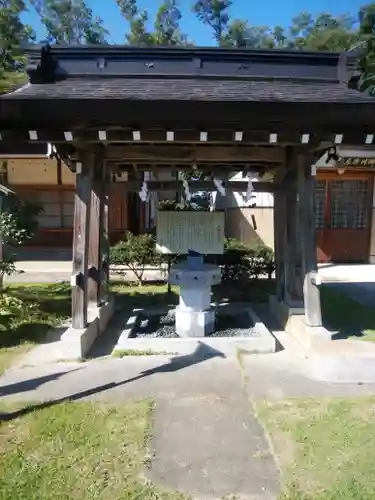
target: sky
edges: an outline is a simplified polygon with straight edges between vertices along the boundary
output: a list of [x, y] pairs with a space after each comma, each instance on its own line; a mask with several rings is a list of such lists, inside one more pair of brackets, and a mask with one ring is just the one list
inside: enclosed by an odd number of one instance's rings
[[[316, 15], [324, 11], [335, 15], [349, 13], [356, 17], [361, 5], [366, 4], [366, 0], [254, 0], [233, 0], [233, 5], [230, 13], [232, 18], [239, 18], [247, 20], [252, 25], [272, 26], [277, 25], [288, 26], [292, 18], [304, 10]], [[120, 14], [115, 0], [87, 0], [87, 4], [93, 9], [95, 15], [101, 17], [110, 33], [108, 40], [111, 43], [124, 43], [127, 24]], [[183, 15], [181, 24], [182, 32], [188, 34], [189, 39], [194, 41], [196, 45], [206, 46], [214, 44], [210, 29], [199, 21], [191, 12], [192, 0], [180, 0], [180, 4]], [[28, 12], [23, 15], [23, 21], [33, 27], [36, 31], [38, 40], [42, 40], [45, 35], [45, 31], [41, 25], [37, 16], [31, 7]], [[152, 21], [162, 0], [138, 0], [139, 7], [147, 10]]]

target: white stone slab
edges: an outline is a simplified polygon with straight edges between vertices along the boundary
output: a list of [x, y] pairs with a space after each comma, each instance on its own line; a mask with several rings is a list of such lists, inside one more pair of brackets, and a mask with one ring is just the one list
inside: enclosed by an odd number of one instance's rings
[[213, 310], [195, 311], [184, 309], [177, 307], [175, 311], [176, 328], [176, 332], [179, 336], [184, 338], [189, 337], [195, 338], [196, 337], [204, 337], [214, 331], [215, 327], [215, 311]]
[[224, 235], [225, 221], [224, 212], [182, 211], [158, 211], [157, 215], [156, 230], [156, 247], [158, 251], [162, 253], [183, 254], [188, 254], [188, 250], [193, 250], [201, 254], [222, 254], [224, 250]]
[[198, 348], [207, 347], [208, 354], [212, 355], [212, 350], [218, 351], [218, 354], [226, 357], [237, 357], [239, 349], [250, 353], [272, 353], [276, 351], [276, 342], [275, 338], [257, 316], [249, 305], [247, 309], [259, 334], [257, 337], [217, 337], [187, 338], [130, 338], [135, 324], [134, 318], [142, 311], [138, 310], [134, 310], [126, 324], [126, 326], [119, 339], [117, 344], [114, 349], [113, 353], [124, 351], [138, 351], [142, 353], [152, 352], [162, 354], [184, 355], [193, 354]]

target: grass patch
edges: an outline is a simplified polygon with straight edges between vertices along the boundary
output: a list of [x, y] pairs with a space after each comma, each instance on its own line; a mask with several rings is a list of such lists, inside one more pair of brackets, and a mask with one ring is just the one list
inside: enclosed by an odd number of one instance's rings
[[57, 327], [70, 316], [71, 307], [70, 288], [69, 284], [50, 285], [52, 284], [23, 284], [21, 285], [10, 285], [6, 290], [6, 295], [20, 302], [21, 306], [12, 317], [7, 327], [4, 331], [0, 331], [0, 374], [7, 369], [17, 356], [25, 353], [32, 347], [45, 340], [47, 332], [52, 328]]
[[281, 468], [285, 492], [279, 500], [373, 500], [375, 496], [375, 450], [373, 444], [375, 437], [375, 397], [318, 400], [314, 399], [300, 400], [296, 399], [273, 402], [257, 402], [258, 413], [270, 435]]
[[321, 287], [321, 301], [323, 321], [324, 324], [330, 331], [337, 332], [335, 338], [351, 338], [374, 342], [375, 340], [375, 309], [367, 306], [358, 302], [344, 293], [326, 286]]
[[147, 462], [148, 454], [148, 440], [151, 430], [152, 403], [148, 401], [141, 401], [118, 406], [96, 403], [65, 403], [35, 411], [0, 426], [0, 488], [2, 500], [26, 499], [31, 500], [66, 500], [76, 498], [87, 500], [183, 500], [182, 495], [164, 491], [141, 480], [141, 466]]
[[172, 287], [171, 293], [168, 293], [168, 288], [166, 283], [150, 284], [139, 286], [134, 283], [122, 282], [113, 282], [111, 285], [111, 291], [117, 294], [116, 301], [122, 308], [131, 310], [139, 308], [159, 307], [172, 307], [178, 304], [178, 287]]
[[[127, 309], [145, 308], [152, 307], [172, 307], [177, 305], [179, 300], [179, 291], [178, 287], [172, 287], [171, 293], [168, 293], [168, 288], [166, 283], [150, 284], [139, 286], [126, 282], [114, 282], [111, 286], [111, 291], [118, 293], [118, 301], [120, 305]], [[243, 283], [223, 283], [217, 286], [213, 287], [212, 300], [222, 302], [222, 301], [245, 302], [267, 302], [270, 295], [275, 293], [275, 280], [260, 279]]]
[[119, 358], [134, 356], [138, 357], [143, 356], [148, 356], [169, 355], [177, 355], [177, 353], [175, 353], [160, 351], [157, 352], [150, 349], [151, 350], [142, 350], [127, 349], [123, 350], [117, 350], [113, 352], [112, 356]]

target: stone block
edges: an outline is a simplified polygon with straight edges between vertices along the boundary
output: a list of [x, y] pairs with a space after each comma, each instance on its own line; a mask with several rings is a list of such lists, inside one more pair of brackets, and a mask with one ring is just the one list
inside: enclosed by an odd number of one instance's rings
[[335, 383], [355, 384], [362, 383], [375, 383], [375, 346], [368, 342], [353, 340], [336, 340], [332, 342], [320, 342], [314, 346], [309, 356], [310, 372], [312, 377], [320, 381]]
[[179, 308], [182, 310], [186, 310], [199, 312], [209, 310], [211, 306], [211, 291], [210, 287], [191, 288], [187, 288], [181, 287], [180, 290]]
[[182, 309], [178, 306], [175, 311], [176, 323], [176, 333], [181, 337], [204, 337], [215, 330], [215, 311], [210, 309], [206, 311], [194, 311]]
[[114, 298], [111, 296], [107, 303], [103, 304], [101, 307], [91, 310], [89, 316], [90, 321], [86, 327], [82, 329], [77, 329], [69, 327], [61, 337], [61, 348], [63, 359], [82, 359], [87, 355], [97, 337], [101, 335], [107, 326], [115, 311], [114, 302]]
[[278, 319], [285, 331], [291, 335], [306, 349], [310, 349], [317, 343], [324, 341], [329, 341], [332, 339], [332, 335], [324, 326], [312, 327], [307, 325], [305, 319], [305, 312], [304, 308], [294, 304], [291, 305], [284, 302], [279, 302], [275, 296], [271, 296], [269, 302], [270, 312]]

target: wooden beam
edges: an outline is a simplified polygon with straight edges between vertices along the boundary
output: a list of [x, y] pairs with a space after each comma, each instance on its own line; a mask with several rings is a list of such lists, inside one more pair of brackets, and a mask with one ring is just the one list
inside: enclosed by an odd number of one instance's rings
[[[151, 124], [146, 128], [135, 127], [139, 133], [139, 142], [144, 143], [162, 144], [166, 142], [166, 130], [174, 131], [174, 142], [182, 144], [198, 144], [202, 142], [219, 145], [233, 144], [234, 141], [249, 145], [268, 145], [270, 132], [274, 132], [278, 134], [278, 144], [290, 144], [297, 145], [301, 143], [301, 132], [296, 128], [289, 129], [285, 126], [277, 128], [271, 125], [267, 130], [253, 129], [244, 129], [242, 123], [227, 125], [223, 124], [220, 128], [215, 128], [203, 125], [194, 127], [188, 123], [186, 124], [176, 124], [169, 128], [162, 124], [156, 125]], [[131, 127], [106, 128], [106, 144], [110, 143], [125, 144], [134, 143], [134, 137], [133, 133], [135, 129]], [[97, 143], [101, 142], [99, 135], [100, 128], [97, 128], [80, 131], [80, 136], [88, 143]], [[236, 139], [235, 132], [241, 132], [241, 139]], [[205, 134], [206, 140], [202, 141], [201, 136], [202, 131]], [[101, 130], [105, 130], [104, 126]]]
[[298, 155], [298, 178], [299, 214], [300, 220], [299, 229], [302, 254], [302, 269], [304, 276], [303, 290], [305, 311], [305, 318], [307, 325], [315, 327], [322, 326], [321, 302], [320, 297], [320, 290], [316, 279], [318, 275], [317, 260], [316, 226], [315, 219], [315, 182], [314, 178], [311, 174], [311, 165], [312, 163], [310, 155]]
[[[232, 164], [228, 162], [224, 164], [222, 163], [202, 163], [194, 162], [198, 170], [208, 176], [213, 175], [219, 175], [222, 173], [230, 173], [246, 171], [267, 172], [273, 173], [281, 168], [282, 164], [276, 163], [267, 164], [267, 162], [248, 162]], [[162, 164], [156, 162], [140, 163], [132, 164], [119, 162], [113, 160], [108, 162], [108, 164], [113, 171], [120, 172], [127, 172], [133, 175], [135, 164], [138, 172], [147, 172], [151, 171], [155, 174], [161, 171], [168, 171], [172, 170], [176, 172], [181, 171], [192, 171], [192, 163], [181, 163], [176, 165], [172, 163]]]
[[[159, 144], [166, 144], [166, 130], [174, 133], [174, 143], [184, 145], [194, 144], [229, 145], [235, 144], [264, 146], [270, 144], [270, 134], [276, 134], [278, 145], [289, 146], [297, 146], [303, 144], [313, 147], [323, 142], [335, 145], [335, 136], [342, 135], [342, 144], [366, 145], [366, 136], [373, 133], [373, 127], [362, 123], [345, 125], [336, 116], [334, 121], [326, 120], [318, 125], [293, 122], [288, 112], [286, 121], [277, 125], [271, 121], [261, 123], [260, 119], [250, 122], [246, 120], [226, 121], [216, 120], [205, 123], [201, 118], [198, 122], [175, 120], [171, 124], [165, 121], [156, 123], [150, 122], [150, 113], [147, 121], [144, 125], [136, 124], [125, 126], [101, 125], [95, 126], [93, 121], [86, 124], [73, 125], [71, 120], [65, 122], [61, 121], [56, 127], [56, 119], [48, 124], [38, 120], [9, 128], [9, 121], [1, 128], [0, 133], [4, 142], [18, 144], [22, 142], [30, 146], [41, 145], [48, 142], [56, 145], [73, 144], [77, 145], [77, 141], [82, 141], [87, 145], [115, 144], [119, 145], [134, 144], [142, 145]], [[207, 134], [207, 140], [201, 141], [202, 133]], [[241, 133], [240, 140], [236, 139], [236, 131]], [[133, 132], [139, 133], [135, 142]], [[31, 140], [30, 131], [36, 132]]]
[[264, 147], [238, 146], [220, 146], [198, 145], [193, 147], [170, 144], [163, 146], [122, 146], [108, 145], [106, 152], [106, 160], [112, 160], [121, 161], [129, 163], [176, 163], [192, 163], [208, 162], [225, 164], [227, 162], [239, 163], [256, 162], [282, 163], [284, 159], [284, 153], [283, 149], [276, 146]]
[[72, 324], [73, 328], [81, 329], [86, 327], [87, 323], [87, 292], [89, 233], [91, 198], [92, 170], [92, 164], [89, 157], [84, 156], [82, 163], [82, 170], [77, 173], [76, 180], [75, 208], [74, 213], [73, 250], [72, 298]]
[[[182, 189], [182, 181], [147, 181], [147, 188], [149, 192], [158, 191], [178, 191]], [[192, 181], [188, 183], [190, 191], [217, 191], [213, 181]], [[272, 193], [278, 188], [273, 182], [253, 182], [253, 188], [255, 192], [267, 192]], [[228, 183], [224, 183], [230, 191], [239, 192], [247, 192], [248, 183], [243, 181], [233, 181]], [[129, 182], [117, 183], [126, 191], [132, 191], [136, 192], [141, 190], [141, 183], [137, 181], [131, 181]]]
[[88, 305], [89, 309], [95, 309], [99, 304], [99, 289], [101, 280], [100, 271], [100, 230], [101, 216], [100, 218], [101, 205], [102, 175], [101, 177], [102, 161], [102, 155], [89, 155], [94, 156], [93, 161], [93, 179], [91, 193], [90, 228], [89, 229], [89, 244], [88, 267]]

